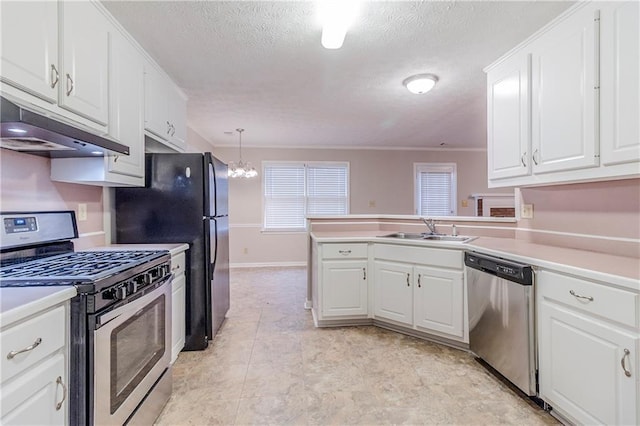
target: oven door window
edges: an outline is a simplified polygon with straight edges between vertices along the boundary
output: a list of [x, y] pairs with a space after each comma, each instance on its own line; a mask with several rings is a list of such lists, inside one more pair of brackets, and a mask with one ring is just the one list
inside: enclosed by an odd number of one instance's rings
[[167, 343], [165, 339], [165, 317], [165, 295], [162, 295], [136, 313], [116, 328], [112, 330], [110, 338], [110, 360], [112, 373], [110, 382], [110, 410], [112, 414], [116, 411], [148, 373], [164, 355]]

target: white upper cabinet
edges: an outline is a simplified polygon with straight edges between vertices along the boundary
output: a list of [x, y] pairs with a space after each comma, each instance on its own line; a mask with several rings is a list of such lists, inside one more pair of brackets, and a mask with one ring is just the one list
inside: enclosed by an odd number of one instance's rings
[[2, 82], [12, 87], [3, 86], [3, 91], [18, 99], [50, 110], [62, 116], [103, 131], [108, 123], [108, 34], [106, 21], [93, 2], [52, 2], [2, 2]]
[[2, 35], [1, 56], [1, 77], [2, 81], [51, 103], [57, 103], [60, 72], [58, 57], [58, 6], [56, 2], [25, 2], [11, 1], [2, 3], [1, 18]]
[[600, 94], [601, 116], [601, 157], [603, 165], [634, 162], [640, 161], [640, 121], [638, 113], [640, 106], [640, 3], [633, 1], [627, 2], [611, 2], [602, 6], [600, 21], [601, 43], [601, 83]]
[[154, 139], [173, 150], [184, 151], [186, 147], [186, 98], [170, 80], [152, 64], [147, 63], [145, 67], [145, 129], [152, 135]]
[[[538, 185], [640, 177], [640, 143], [640, 86], [639, 71], [640, 41], [639, 2], [579, 2], [574, 6], [495, 63], [487, 67], [488, 119], [488, 169], [489, 187]], [[529, 70], [526, 63], [529, 55], [531, 61]]]
[[61, 22], [63, 30], [61, 88], [60, 105], [64, 108], [106, 126], [108, 119], [108, 32], [106, 19], [91, 2], [64, 1], [59, 3], [62, 10]]
[[52, 158], [51, 163], [51, 179], [55, 181], [71, 182], [103, 186], [144, 186], [144, 134], [143, 125], [144, 103], [143, 68], [144, 60], [142, 54], [120, 30], [115, 25], [108, 27], [109, 86], [108, 133], [112, 138], [129, 147], [129, 155], [120, 155], [91, 158]]
[[111, 64], [110, 68], [111, 90], [109, 133], [112, 137], [131, 148], [128, 156], [118, 156], [108, 157], [108, 172], [115, 173], [141, 179], [133, 179], [137, 184], [144, 185], [144, 145], [143, 118], [144, 110], [143, 59], [141, 55], [122, 34], [115, 31], [111, 35], [110, 54]]
[[599, 47], [596, 16], [598, 12], [588, 6], [575, 13], [540, 37], [532, 46], [532, 149], [533, 173], [541, 173], [597, 166], [599, 162], [596, 128], [597, 124], [596, 101], [598, 83], [596, 73], [596, 52]]
[[489, 179], [497, 179], [529, 175], [531, 170], [530, 127], [530, 55], [526, 53], [520, 53], [507, 59], [487, 73], [488, 127], [488, 173]]

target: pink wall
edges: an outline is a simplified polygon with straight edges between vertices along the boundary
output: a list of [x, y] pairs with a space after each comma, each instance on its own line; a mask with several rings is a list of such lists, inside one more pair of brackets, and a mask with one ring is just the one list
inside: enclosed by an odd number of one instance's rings
[[[417, 162], [452, 162], [457, 164], [458, 184], [458, 215], [473, 216], [473, 203], [470, 199], [467, 207], [461, 207], [471, 193], [500, 192], [509, 192], [502, 189], [491, 191], [487, 188], [486, 151], [464, 151], [442, 150], [432, 151], [327, 149], [243, 148], [243, 159], [252, 163], [260, 173], [257, 179], [230, 180], [229, 186], [230, 236], [230, 251], [231, 263], [256, 265], [271, 264], [306, 264], [306, 233], [262, 233], [262, 161], [347, 161], [350, 166], [350, 214], [397, 214], [412, 215], [414, 211], [413, 193], [414, 189], [413, 164]], [[225, 162], [238, 161], [238, 147], [215, 147], [212, 152]], [[375, 207], [370, 207], [370, 201], [375, 202]]]
[[[521, 189], [522, 197], [525, 203], [534, 204], [534, 219], [521, 219], [518, 224], [518, 238], [526, 239], [534, 242], [547, 243], [640, 258], [640, 179], [623, 180], [575, 184]], [[549, 232], [531, 232], [526, 230], [545, 231]], [[579, 235], [562, 235], [566, 233]]]
[[75, 244], [80, 248], [104, 243], [103, 204], [101, 187], [54, 182], [50, 181], [50, 159], [42, 157], [0, 149], [0, 211], [35, 211], [58, 210], [77, 210], [78, 204], [83, 203], [87, 204], [87, 221], [78, 222], [79, 234], [91, 233], [93, 235], [80, 238]]

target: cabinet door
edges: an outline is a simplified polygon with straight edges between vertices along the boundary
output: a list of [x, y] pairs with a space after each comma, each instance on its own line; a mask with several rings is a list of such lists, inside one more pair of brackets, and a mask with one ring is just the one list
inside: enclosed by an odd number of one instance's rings
[[[65, 359], [62, 354], [58, 354], [13, 380], [9, 385], [3, 384], [1, 403], [1, 411], [0, 424], [11, 425], [65, 425], [68, 403], [68, 384], [65, 374]], [[59, 402], [63, 402], [58, 410], [57, 406]]]
[[168, 118], [168, 101], [167, 82], [157, 69], [152, 64], [146, 64], [144, 74], [144, 87], [145, 105], [144, 109], [145, 115], [145, 129], [163, 140], [169, 140], [171, 130]]
[[487, 74], [488, 128], [488, 179], [495, 179], [530, 175], [531, 166], [530, 133], [530, 54], [519, 53], [507, 59]]
[[598, 47], [596, 26], [593, 8], [587, 5], [550, 30], [532, 44], [532, 146], [533, 174], [592, 167], [599, 165], [598, 141], [596, 131], [598, 116], [596, 110], [596, 95], [595, 53]]
[[[111, 95], [110, 104], [109, 133], [112, 137], [130, 148], [130, 154], [126, 156], [114, 156], [108, 157], [108, 168], [109, 172], [144, 178], [144, 140], [143, 125], [144, 103], [143, 80], [144, 75], [143, 60], [139, 52], [115, 29], [111, 34], [110, 53], [110, 91]], [[141, 185], [144, 185], [144, 181], [140, 180]]]
[[412, 274], [413, 270], [412, 266], [399, 263], [382, 261], [375, 260], [374, 295], [374, 314], [376, 318], [384, 318], [411, 325], [413, 324], [413, 303]]
[[186, 102], [182, 95], [174, 88], [170, 88], [171, 96], [168, 101], [170, 101], [168, 106], [169, 112], [169, 119], [171, 126], [171, 137], [170, 141], [178, 148], [183, 151], [186, 147], [186, 117], [187, 109]]
[[463, 273], [459, 271], [452, 271], [434, 268], [422, 267], [415, 267], [414, 306], [414, 323], [416, 327], [429, 331], [434, 331], [457, 337], [463, 337]]
[[32, 2], [8, 1], [2, 2], [1, 9], [1, 75], [2, 81], [41, 98], [52, 103], [56, 103], [59, 83], [58, 46], [58, 2]]
[[185, 300], [186, 295], [185, 290], [185, 277], [184, 273], [180, 273], [172, 282], [172, 346], [171, 363], [175, 362], [185, 343], [185, 320], [186, 316], [185, 309]]
[[367, 260], [359, 261], [322, 261], [322, 281], [321, 285], [322, 289], [322, 317], [343, 316], [366, 316], [368, 313], [368, 299]]
[[[638, 392], [637, 387], [637, 352], [640, 342], [638, 335], [633, 335], [586, 316], [571, 311], [542, 298], [538, 307], [539, 318], [538, 333], [540, 396], [560, 412], [564, 412], [580, 424], [638, 424], [637, 411]], [[623, 368], [631, 372], [631, 376], [627, 377]]]
[[79, 2], [65, 1], [59, 3], [62, 10], [62, 60], [60, 106], [77, 114], [103, 125], [107, 125], [108, 117], [108, 34], [106, 19], [91, 2]]
[[601, 82], [600, 86], [601, 136], [601, 157], [604, 165], [640, 161], [640, 80], [640, 3], [633, 1], [631, 2], [613, 2], [604, 4], [601, 13], [600, 25], [601, 37]]

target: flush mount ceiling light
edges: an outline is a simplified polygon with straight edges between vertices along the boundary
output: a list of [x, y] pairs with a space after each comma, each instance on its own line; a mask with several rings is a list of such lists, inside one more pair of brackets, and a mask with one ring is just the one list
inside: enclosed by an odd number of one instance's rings
[[417, 94], [422, 94], [427, 92], [431, 90], [435, 85], [438, 80], [438, 77], [432, 74], [417, 74], [419, 75], [414, 75], [404, 80], [402, 84], [412, 93]]
[[324, 0], [318, 2], [318, 14], [323, 27], [321, 42], [323, 46], [328, 49], [337, 49], [341, 47], [343, 43], [348, 29], [358, 12], [358, 2], [353, 0], [347, 0], [338, 1]]
[[228, 176], [234, 178], [252, 178], [258, 175], [257, 171], [253, 168], [249, 162], [243, 162], [242, 157], [242, 147], [241, 143], [242, 139], [242, 133], [245, 129], [239, 128], [235, 130], [239, 133], [239, 159], [238, 163], [230, 162], [228, 168]]

